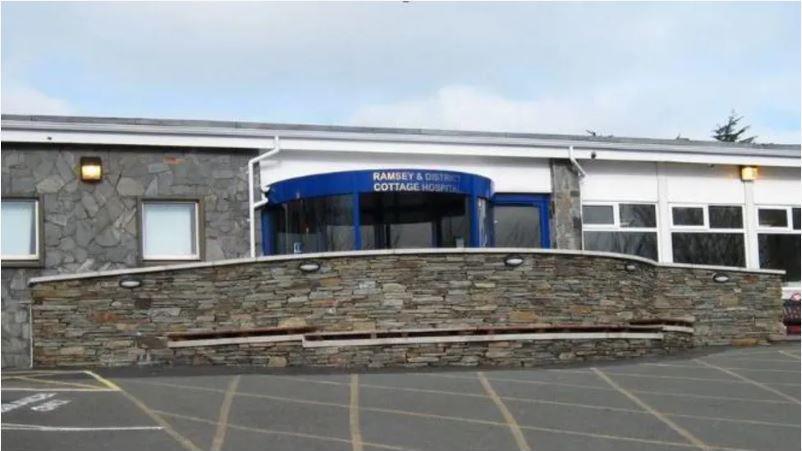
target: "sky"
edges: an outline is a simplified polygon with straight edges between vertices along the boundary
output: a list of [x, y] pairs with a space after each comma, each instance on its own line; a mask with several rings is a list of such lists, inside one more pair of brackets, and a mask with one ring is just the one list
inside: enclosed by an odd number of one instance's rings
[[735, 109], [760, 142], [800, 143], [800, 3], [499, 3], [430, 3], [413, 1], [378, 3], [2, 3], [1, 107], [3, 113], [232, 120], [337, 125], [386, 126], [542, 133], [586, 134], [589, 129], [603, 135], [703, 139]]

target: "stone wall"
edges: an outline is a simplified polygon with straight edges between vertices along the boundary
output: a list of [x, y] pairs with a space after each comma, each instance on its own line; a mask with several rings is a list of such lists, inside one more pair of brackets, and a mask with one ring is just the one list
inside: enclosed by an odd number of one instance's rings
[[[518, 267], [505, 266], [504, 258], [510, 250], [469, 249], [461, 250], [389, 251], [273, 257], [222, 264], [132, 271], [128, 275], [142, 282], [140, 288], [128, 289], [119, 287], [120, 274], [101, 274], [89, 277], [36, 281], [33, 287], [34, 360], [37, 365], [127, 365], [142, 362], [173, 363], [174, 351], [166, 347], [168, 333], [272, 327], [313, 326], [322, 331], [385, 330], [560, 324], [623, 324], [635, 320], [670, 317], [696, 320], [695, 344], [729, 343], [744, 338], [761, 342], [778, 331], [781, 313], [780, 296], [781, 274], [767, 271], [725, 271], [731, 278], [726, 284], [713, 282], [714, 269], [655, 265], [647, 260], [607, 254], [563, 251], [519, 251], [525, 262]], [[298, 264], [310, 258], [322, 265], [318, 272], [301, 272]]]
[[[43, 257], [38, 267], [22, 269], [3, 261], [2, 292], [2, 365], [19, 367], [29, 365], [29, 295], [24, 282], [32, 276], [62, 273], [74, 273], [140, 266], [139, 245], [137, 227], [137, 200], [141, 198], [174, 197], [200, 198], [205, 214], [205, 260], [245, 257], [248, 253], [247, 160], [256, 154], [250, 150], [230, 150], [175, 149], [2, 143], [2, 196], [40, 196], [44, 212]], [[104, 175], [100, 183], [82, 183], [78, 176], [79, 159], [84, 156], [99, 156], [102, 160]]]
[[582, 249], [582, 229], [580, 183], [579, 176], [569, 160], [551, 160], [552, 188], [552, 198], [551, 221], [552, 247], [558, 249], [567, 249], [578, 250]]

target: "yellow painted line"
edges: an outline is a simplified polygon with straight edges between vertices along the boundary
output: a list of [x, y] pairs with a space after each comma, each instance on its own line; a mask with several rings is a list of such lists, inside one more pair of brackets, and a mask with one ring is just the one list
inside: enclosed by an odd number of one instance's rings
[[221, 404], [216, 431], [212, 442], [211, 451], [221, 451], [224, 442], [233, 399], [238, 387], [241, 377], [242, 376], [236, 375], [231, 381], [226, 392], [223, 400]]
[[119, 391], [123, 391], [119, 386], [107, 379], [106, 379], [99, 375], [91, 371], [84, 371], [82, 372], [92, 377], [105, 386], [111, 390]]
[[359, 381], [358, 374], [351, 374], [350, 383], [350, 395], [349, 418], [352, 449], [354, 451], [363, 451], [363, 446], [359, 415]]
[[630, 392], [619, 385], [603, 372], [595, 367], [591, 370], [611, 386], [646, 411], [650, 413], [662, 422], [668, 426], [695, 446], [701, 449], [706, 450], [710, 449], [711, 447], [685, 429], [679, 426], [673, 421]]
[[[691, 448], [696, 446], [682, 442], [673, 442], [633, 437], [611, 435], [533, 426], [521, 425], [521, 429], [584, 437], [589, 437], [638, 443], [674, 446], [678, 447]], [[406, 411], [402, 410], [360, 406], [360, 410], [372, 412], [393, 414], [425, 418], [440, 419], [452, 421], [501, 427], [507, 428], [507, 423], [484, 420]], [[330, 406], [348, 409], [350, 405], [290, 398], [243, 392], [237, 392], [236, 396], [264, 399], [305, 404]], [[147, 382], [133, 379], [128, 382], [207, 392], [224, 393], [224, 390], [211, 388], [158, 382]], [[229, 428], [279, 434], [302, 436], [307, 435], [280, 431], [261, 430], [229, 424]], [[364, 442], [363, 446], [378, 447], [384, 447], [390, 449], [404, 449], [393, 447], [381, 446], [374, 443]], [[738, 448], [714, 447], [711, 449], [716, 449], [736, 451], [750, 451]], [[191, 419], [188, 417], [183, 417], [159, 411], [154, 412], [178, 418]], [[216, 424], [216, 422], [201, 419], [200, 421]], [[350, 443], [350, 440], [338, 439], [336, 440]], [[316, 436], [307, 436], [312, 439]], [[321, 439], [329, 439], [327, 436]]]
[[767, 385], [727, 369], [710, 363], [700, 359], [694, 359], [698, 362], [711, 368], [717, 369], [725, 373], [749, 383], [762, 389], [770, 392], [785, 399], [800, 405], [800, 400], [784, 393]]
[[183, 448], [189, 451], [203, 451], [197, 445], [179, 433], [165, 420], [137, 398], [112, 382], [88, 370], [87, 373], [92, 375], [102, 382], [110, 387], [116, 388], [118, 392], [124, 396], [141, 410], [149, 417], [162, 427], [164, 431], [180, 444]]
[[[231, 429], [274, 435], [281, 435], [311, 439], [344, 443], [351, 443], [350, 440], [337, 437], [325, 436], [296, 432], [275, 430], [262, 428], [250, 427], [229, 423], [228, 427]], [[209, 424], [216, 424], [214, 421], [196, 417], [157, 410], [153, 411], [163, 416]], [[394, 450], [407, 450], [408, 448], [394, 446], [377, 443], [373, 443], [365, 442], [364, 444], [371, 447]]]
[[531, 449], [517, 421], [499, 396], [493, 388], [491, 384], [482, 372], [478, 372], [477, 374], [482, 385], [488, 395], [493, 401], [501, 413], [516, 442], [520, 451], [531, 451]]

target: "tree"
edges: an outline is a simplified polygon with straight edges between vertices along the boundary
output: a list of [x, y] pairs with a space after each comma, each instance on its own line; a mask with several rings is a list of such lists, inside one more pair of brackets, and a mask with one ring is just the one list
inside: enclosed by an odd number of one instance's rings
[[743, 116], [738, 116], [733, 109], [730, 114], [725, 125], [717, 124], [717, 128], [714, 129], [712, 137], [718, 141], [727, 142], [754, 143], [753, 142], [758, 136], [753, 136], [742, 138], [740, 137], [750, 128], [749, 124], [739, 129], [738, 126], [739, 122], [743, 119]]

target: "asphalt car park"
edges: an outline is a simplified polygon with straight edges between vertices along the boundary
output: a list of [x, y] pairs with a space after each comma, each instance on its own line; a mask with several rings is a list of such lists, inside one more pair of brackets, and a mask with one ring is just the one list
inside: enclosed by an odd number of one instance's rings
[[95, 371], [4, 371], [2, 378], [2, 444], [4, 450], [214, 450], [548, 450], [661, 450], [694, 449], [800, 450], [800, 346], [796, 343], [752, 348], [723, 348], [657, 360], [641, 360], [537, 369], [513, 369], [337, 372], [281, 371], [251, 368], [154, 368]]

